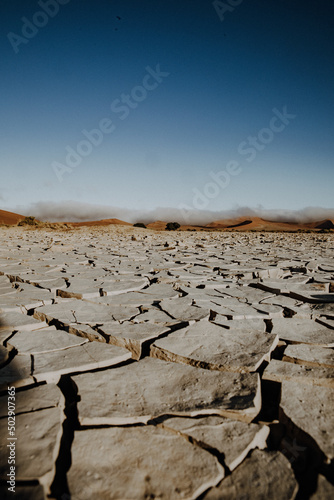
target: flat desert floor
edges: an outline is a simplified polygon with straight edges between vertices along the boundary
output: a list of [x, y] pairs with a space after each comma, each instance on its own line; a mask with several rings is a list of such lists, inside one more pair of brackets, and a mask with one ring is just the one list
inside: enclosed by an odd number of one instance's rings
[[12, 227], [0, 229], [0, 437], [1, 498], [78, 500], [193, 499], [253, 500], [334, 499], [333, 472], [334, 430], [334, 238], [333, 234], [180, 232], [157, 232], [129, 227], [112, 226], [63, 231]]

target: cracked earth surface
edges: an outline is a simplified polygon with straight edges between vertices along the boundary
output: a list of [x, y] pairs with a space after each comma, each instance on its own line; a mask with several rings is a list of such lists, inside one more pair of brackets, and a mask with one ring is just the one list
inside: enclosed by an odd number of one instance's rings
[[[237, 499], [332, 499], [334, 495], [333, 450], [334, 404], [334, 235], [313, 234], [188, 232], [155, 232], [143, 229], [112, 227], [61, 231], [2, 228], [0, 246], [0, 498], [80, 500], [101, 499]], [[8, 386], [16, 389], [16, 494], [8, 492], [7, 404]]]

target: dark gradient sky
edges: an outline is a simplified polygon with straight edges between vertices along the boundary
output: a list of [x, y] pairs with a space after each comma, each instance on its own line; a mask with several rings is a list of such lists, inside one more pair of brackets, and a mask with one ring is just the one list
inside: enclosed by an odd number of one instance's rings
[[[41, 8], [37, 1], [1, 0], [0, 41], [1, 97], [0, 118], [1, 167], [0, 202], [3, 209], [21, 209], [37, 202], [61, 203], [66, 200], [152, 211], [157, 207], [182, 207], [220, 211], [241, 206], [290, 209], [299, 209], [309, 205], [333, 208], [334, 98], [334, 3], [330, 0], [244, 0], [220, 18], [211, 1], [197, 0], [182, 1], [74, 0], [59, 6], [59, 12], [24, 43], [9, 41], [8, 32], [22, 36], [23, 17], [43, 23], [43, 18], [35, 15]], [[112, 120], [114, 131], [102, 135], [102, 144], [90, 147], [91, 151], [75, 168], [66, 162], [67, 146], [75, 150], [81, 141], [87, 140], [82, 131], [96, 129], [104, 118]], [[134, 87], [142, 85], [148, 66], [154, 70], [159, 65], [164, 75], [154, 89], [145, 91], [147, 96]], [[126, 113], [113, 111], [110, 104], [133, 91], [140, 97]], [[268, 131], [275, 109], [282, 113], [285, 107], [291, 117], [281, 131]], [[238, 163], [237, 173], [220, 185], [213, 181], [212, 174], [224, 171], [231, 160]], [[249, 137], [258, 137], [253, 153], [247, 152]], [[59, 164], [66, 168], [60, 172]]]

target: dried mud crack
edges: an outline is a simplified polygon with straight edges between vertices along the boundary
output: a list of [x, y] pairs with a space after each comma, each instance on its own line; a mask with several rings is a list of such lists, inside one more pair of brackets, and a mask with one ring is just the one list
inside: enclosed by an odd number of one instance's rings
[[[334, 376], [334, 239], [330, 233], [317, 242], [313, 234], [189, 233], [166, 234], [137, 228], [103, 227], [61, 232], [48, 230], [2, 229], [0, 248], [0, 486], [1, 498], [74, 500], [107, 499], [270, 499], [325, 500], [334, 497], [333, 434]], [[6, 481], [7, 466], [8, 387], [16, 387], [16, 492], [9, 497]]]

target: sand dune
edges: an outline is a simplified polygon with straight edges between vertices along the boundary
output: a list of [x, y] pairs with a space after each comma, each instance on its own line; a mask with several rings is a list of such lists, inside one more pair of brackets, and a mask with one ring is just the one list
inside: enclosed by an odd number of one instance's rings
[[19, 221], [25, 218], [25, 216], [18, 214], [2, 210], [0, 210], [0, 224], [16, 225]]
[[245, 231], [249, 230], [276, 231], [294, 231], [311, 229], [315, 230], [328, 229], [334, 229], [334, 225], [332, 220], [318, 221], [310, 223], [303, 223], [289, 222], [265, 220], [258, 217], [240, 217], [235, 219], [221, 220], [215, 221], [205, 226], [208, 228], [217, 229], [234, 230]]
[[245, 217], [240, 217], [236, 219], [221, 220], [210, 223], [206, 227], [215, 229], [238, 230], [242, 231], [253, 230], [279, 231], [290, 230], [297, 230], [303, 227], [303, 224], [288, 223], [284, 222], [276, 221], [269, 221], [256, 217], [247, 218]]
[[164, 230], [166, 226], [166, 223], [167, 222], [158, 220], [158, 221], [153, 222], [146, 224], [147, 228], [155, 230]]
[[129, 225], [131, 226], [133, 224], [114, 218], [110, 218], [112, 219], [104, 219], [97, 221], [76, 222], [71, 222], [67, 223], [77, 227], [90, 226], [103, 226], [112, 224], [115, 225]]
[[322, 221], [314, 223], [310, 225], [312, 228], [319, 229], [334, 229], [334, 225], [333, 220], [327, 219]]

